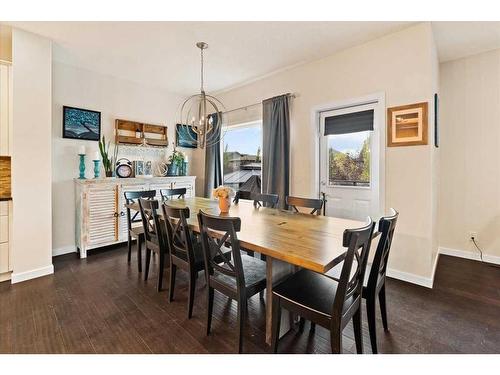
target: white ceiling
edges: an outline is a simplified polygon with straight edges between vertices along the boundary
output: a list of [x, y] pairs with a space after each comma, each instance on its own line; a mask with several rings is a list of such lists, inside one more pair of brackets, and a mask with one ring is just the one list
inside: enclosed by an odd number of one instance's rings
[[[408, 22], [334, 22], [12, 22], [11, 25], [48, 37], [54, 41], [54, 59], [60, 62], [144, 84], [164, 88], [170, 91], [185, 94], [196, 92], [199, 88], [199, 51], [195, 46], [196, 41], [205, 41], [210, 45], [205, 54], [205, 86], [208, 91], [219, 91], [307, 62], [323, 58], [343, 49], [351, 47], [402, 29], [413, 24]], [[500, 22], [432, 22], [441, 62], [500, 47]]]
[[196, 41], [205, 41], [210, 45], [205, 54], [205, 79], [207, 91], [216, 91], [237, 85], [295, 65], [325, 57], [338, 51], [382, 36], [410, 26], [405, 22], [12, 22], [11, 25], [48, 37], [54, 41], [54, 60], [140, 83], [162, 87], [174, 92], [188, 94], [199, 89], [199, 51], [195, 46]]

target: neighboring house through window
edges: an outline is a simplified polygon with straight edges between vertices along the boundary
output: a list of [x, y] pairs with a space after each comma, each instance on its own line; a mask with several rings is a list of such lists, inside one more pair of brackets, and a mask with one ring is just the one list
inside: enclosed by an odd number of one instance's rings
[[224, 130], [224, 135], [221, 144], [223, 155], [223, 185], [232, 187], [235, 191], [240, 190], [254, 191], [258, 189], [260, 191], [262, 157], [261, 153], [262, 145], [262, 123], [260, 121], [245, 124], [228, 126]]

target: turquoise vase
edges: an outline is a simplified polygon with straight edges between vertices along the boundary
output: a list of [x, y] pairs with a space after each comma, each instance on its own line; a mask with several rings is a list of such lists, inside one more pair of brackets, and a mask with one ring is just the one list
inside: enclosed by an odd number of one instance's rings
[[79, 154], [80, 161], [79, 166], [79, 179], [85, 179], [85, 154]]
[[100, 160], [93, 160], [94, 166], [94, 177], [95, 179], [99, 178], [100, 174]]

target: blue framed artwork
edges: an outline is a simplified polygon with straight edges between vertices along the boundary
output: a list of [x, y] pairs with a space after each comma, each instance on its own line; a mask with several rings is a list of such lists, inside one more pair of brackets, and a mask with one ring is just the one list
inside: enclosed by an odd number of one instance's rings
[[63, 106], [63, 138], [98, 141], [100, 139], [101, 125], [101, 112], [67, 106]]
[[193, 148], [197, 148], [197, 134], [192, 130], [191, 126], [188, 126], [180, 124], [176, 124], [176, 147]]

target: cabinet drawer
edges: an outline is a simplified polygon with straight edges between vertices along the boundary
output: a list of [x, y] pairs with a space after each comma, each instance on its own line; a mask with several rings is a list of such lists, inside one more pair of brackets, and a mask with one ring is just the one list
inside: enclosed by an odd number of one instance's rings
[[7, 216], [9, 211], [9, 202], [7, 201], [1, 201], [0, 204], [0, 216]]
[[0, 243], [3, 243], [8, 242], [9, 238], [9, 223], [8, 216], [0, 216]]
[[9, 248], [8, 243], [4, 243], [0, 244], [0, 274], [9, 271]]

